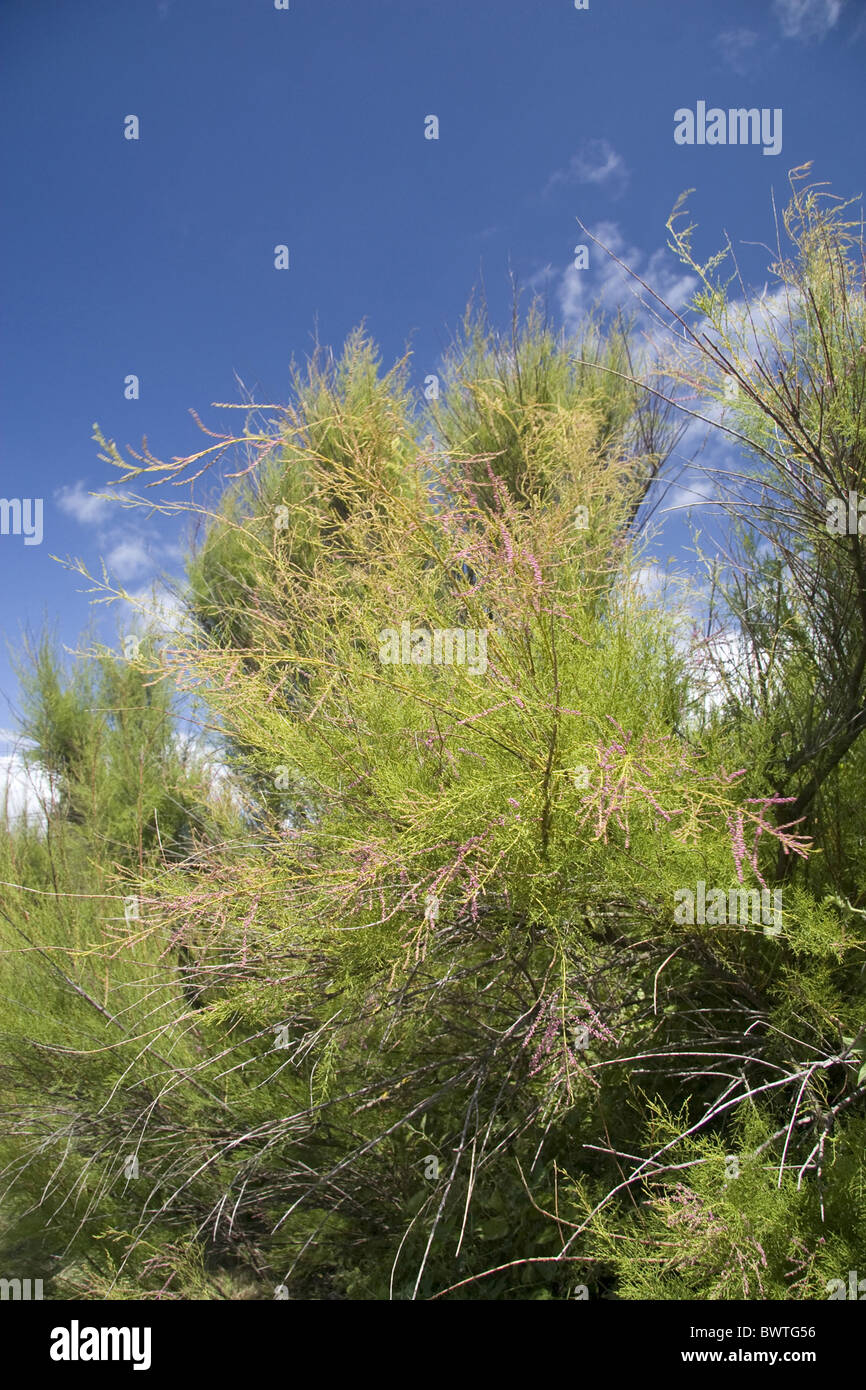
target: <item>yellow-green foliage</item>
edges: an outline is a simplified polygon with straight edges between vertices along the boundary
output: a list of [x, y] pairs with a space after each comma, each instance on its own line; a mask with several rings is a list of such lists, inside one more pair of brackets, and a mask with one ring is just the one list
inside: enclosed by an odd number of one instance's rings
[[[863, 1258], [864, 933], [860, 743], [816, 713], [816, 689], [863, 701], [852, 555], [843, 592], [818, 539], [808, 551], [814, 612], [790, 567], [747, 538], [748, 586], [727, 585], [724, 613], [745, 655], [715, 673], [725, 695], [710, 710], [676, 611], [645, 598], [638, 514], [674, 435], [635, 381], [627, 329], [593, 320], [576, 343], [555, 338], [534, 309], [505, 339], [471, 313], [443, 368], [444, 393], [425, 409], [413, 399], [406, 360], [385, 374], [364, 332], [295, 375], [291, 404], [184, 461], [128, 463], [98, 434], [120, 481], [159, 490], [198, 477], [230, 447], [243, 455], [221, 496], [203, 508], [204, 536], [188, 562], [187, 627], [118, 664], [101, 652], [107, 720], [43, 658], [31, 724], [35, 760], [58, 780], [47, 831], [17, 828], [4, 843], [1, 983], [8, 1062], [0, 1077], [10, 1119], [3, 1148], [5, 1247], [37, 1267], [57, 1261], [56, 1290], [96, 1297], [230, 1297], [484, 1298], [600, 1296], [631, 1298], [813, 1298]], [[726, 893], [782, 887], [782, 924], [678, 918], [675, 895], [702, 882]], [[219, 734], [227, 765], [222, 780], [177, 755], [166, 692], [203, 705], [202, 728]], [[826, 284], [818, 315], [844, 314], [808, 217], [799, 273]], [[767, 386], [757, 365], [741, 424], [766, 464]], [[705, 266], [702, 306], [723, 332], [731, 306]], [[854, 373], [837, 429], [845, 449], [858, 448]], [[803, 331], [795, 350], [814, 367], [821, 335]], [[831, 613], [844, 614], [836, 645], [829, 639]], [[123, 1176], [134, 1152], [141, 1176]]]

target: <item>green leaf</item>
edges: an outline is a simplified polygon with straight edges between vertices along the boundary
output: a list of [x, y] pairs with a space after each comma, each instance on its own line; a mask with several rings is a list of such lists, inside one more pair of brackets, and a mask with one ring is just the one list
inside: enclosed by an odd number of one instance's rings
[[502, 1216], [490, 1219], [484, 1222], [483, 1229], [481, 1233], [484, 1239], [493, 1240], [501, 1240], [509, 1233], [512, 1224], [508, 1217]]

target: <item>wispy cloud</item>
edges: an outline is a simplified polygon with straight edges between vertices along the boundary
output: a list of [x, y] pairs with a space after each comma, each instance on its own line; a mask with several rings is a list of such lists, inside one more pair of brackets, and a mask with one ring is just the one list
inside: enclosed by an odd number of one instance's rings
[[142, 574], [152, 568], [152, 561], [144, 544], [139, 538], [130, 537], [119, 541], [106, 555], [105, 562], [110, 572], [122, 582]]
[[779, 20], [784, 38], [805, 40], [812, 38], [822, 39], [838, 22], [846, 0], [774, 0], [774, 12]]
[[10, 822], [25, 820], [45, 824], [46, 808], [52, 804], [53, 795], [49, 777], [38, 768], [28, 766], [22, 750], [30, 745], [13, 731], [0, 729], [0, 810]]
[[623, 192], [629, 180], [629, 172], [623, 159], [606, 139], [588, 139], [583, 142], [578, 153], [572, 156], [567, 167], [556, 171], [550, 176], [545, 189], [546, 194], [559, 186], [569, 186], [585, 184], [604, 186], [614, 197]]
[[724, 62], [739, 76], [745, 76], [754, 71], [759, 62], [760, 50], [757, 46], [759, 36], [755, 31], [743, 28], [721, 32], [716, 39], [716, 46], [720, 51]]
[[557, 267], [549, 263], [527, 276], [527, 288], [534, 293], [542, 294], [546, 292], [551, 283], [559, 279], [562, 271]]
[[662, 597], [664, 593], [666, 576], [664, 571], [658, 563], [651, 561], [639, 566], [632, 579], [638, 592], [647, 600], [653, 602]]
[[135, 621], [162, 637], [171, 638], [189, 637], [189, 621], [182, 600], [159, 580], [148, 586], [127, 594], [127, 601], [135, 616]]
[[98, 547], [111, 577], [121, 584], [155, 574], [158, 564], [181, 563], [185, 553], [178, 543], [147, 531], [130, 516], [131, 507], [122, 508], [121, 504], [132, 500], [129, 494], [119, 491], [94, 496], [80, 480], [55, 490], [54, 499], [59, 509], [79, 524], [92, 529], [94, 546]]
[[55, 499], [60, 509], [82, 524], [89, 525], [101, 524], [105, 521], [112, 505], [111, 501], [91, 494], [86, 490], [82, 481], [77, 481], [74, 485], [64, 485], [55, 492]]
[[717, 490], [710, 479], [693, 470], [686, 470], [686, 475], [666, 488], [660, 509], [662, 514], [689, 511], [694, 508], [704, 507], [717, 501]]
[[[653, 316], [653, 310], [648, 298], [627, 271], [594, 243], [589, 242], [590, 268], [578, 271], [572, 264], [562, 275], [559, 290], [560, 306], [567, 329], [576, 329], [590, 306], [597, 303], [603, 311], [613, 312], [622, 307], [635, 307], [639, 317], [649, 323]], [[597, 240], [627, 266], [636, 272], [674, 309], [681, 310], [698, 283], [696, 277], [683, 271], [671, 252], [661, 247], [648, 256], [637, 248], [627, 244], [617, 223], [602, 222], [590, 229]], [[579, 231], [574, 240], [581, 240]]]

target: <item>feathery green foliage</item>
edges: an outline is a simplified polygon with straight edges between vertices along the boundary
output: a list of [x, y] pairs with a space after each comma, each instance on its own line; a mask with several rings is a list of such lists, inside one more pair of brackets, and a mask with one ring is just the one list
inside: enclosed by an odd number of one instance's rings
[[[723, 698], [701, 707], [714, 642], [684, 634], [676, 610], [649, 602], [641, 586], [641, 507], [676, 437], [668, 408], [641, 389], [627, 327], [594, 318], [576, 343], [555, 336], [534, 306], [505, 339], [471, 311], [446, 361], [441, 398], [415, 406], [404, 361], [385, 374], [364, 332], [295, 375], [292, 403], [185, 461], [127, 460], [97, 436], [124, 483], [181, 484], [235, 447], [244, 453], [189, 560], [188, 630], [64, 682], [47, 649], [37, 652], [25, 729], [59, 792], [42, 830], [11, 826], [3, 851], [4, 1094], [13, 1117], [3, 1148], [5, 1259], [56, 1260], [55, 1291], [99, 1297], [155, 1297], [480, 1298], [814, 1298], [863, 1260], [864, 984], [866, 929], [859, 802], [866, 598], [859, 536], [830, 547], [814, 508], [861, 447], [863, 297], [848, 226], [795, 185], [789, 258], [777, 262], [791, 329], [772, 338], [780, 386], [758, 350], [732, 352], [730, 289], [693, 261], [688, 233], [674, 232], [677, 247], [702, 280], [696, 307], [707, 331], [664, 371], [711, 396], [726, 371], [738, 379], [737, 432], [754, 465], [751, 500], [771, 483], [788, 507], [756, 529], [727, 498], [742, 563], [715, 570], [705, 609], [710, 637], [734, 635], [713, 679]], [[202, 700], [245, 804], [240, 811], [172, 741], [170, 689]], [[782, 887], [783, 920], [689, 920], [677, 903], [701, 882], [743, 902]], [[136, 915], [105, 908], [128, 895]], [[134, 1152], [140, 1177], [122, 1175]]]

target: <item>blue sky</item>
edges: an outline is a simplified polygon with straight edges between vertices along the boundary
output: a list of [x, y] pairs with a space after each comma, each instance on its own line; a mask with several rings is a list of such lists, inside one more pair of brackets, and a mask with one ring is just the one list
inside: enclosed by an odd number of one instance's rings
[[[50, 557], [75, 555], [137, 592], [180, 565], [181, 538], [175, 523], [93, 501], [110, 474], [91, 439], [93, 421], [122, 446], [147, 440], [159, 457], [185, 454], [203, 443], [188, 410], [219, 429], [229, 417], [210, 403], [241, 400], [236, 375], [260, 402], [286, 399], [290, 358], [304, 359], [314, 338], [335, 347], [364, 318], [388, 362], [410, 345], [416, 386], [435, 367], [472, 290], [483, 281], [494, 322], [507, 323], [510, 268], [525, 286], [545, 290], [554, 318], [571, 325], [596, 293], [610, 303], [621, 291], [599, 253], [585, 272], [569, 271], [581, 219], [666, 292], [683, 294], [682, 270], [664, 249], [666, 220], [680, 191], [691, 188], [700, 252], [716, 250], [726, 230], [736, 243], [770, 239], [770, 193], [785, 202], [788, 170], [807, 161], [841, 195], [861, 193], [865, 163], [866, 0], [591, 0], [587, 11], [566, 0], [293, 0], [287, 12], [267, 0], [5, 0], [0, 10], [2, 158], [0, 258], [3, 273], [0, 414], [0, 497], [44, 499], [42, 544], [25, 545], [23, 535], [0, 535], [0, 696], [16, 699], [6, 646], [48, 619], [72, 646], [92, 615], [85, 582]], [[701, 102], [722, 107], [782, 108], [783, 140], [779, 155], [764, 155], [761, 146], [681, 146], [674, 142], [674, 111]], [[117, 610], [99, 609], [99, 630], [107, 641], [124, 625]], [[124, 139], [124, 119], [132, 113], [141, 121], [138, 141]], [[290, 270], [274, 269], [274, 246], [289, 245]], [[744, 246], [744, 264], [758, 276], [764, 255]], [[140, 400], [123, 399], [127, 374], [140, 378]], [[439, 118], [439, 140], [424, 139], [425, 116]]]

